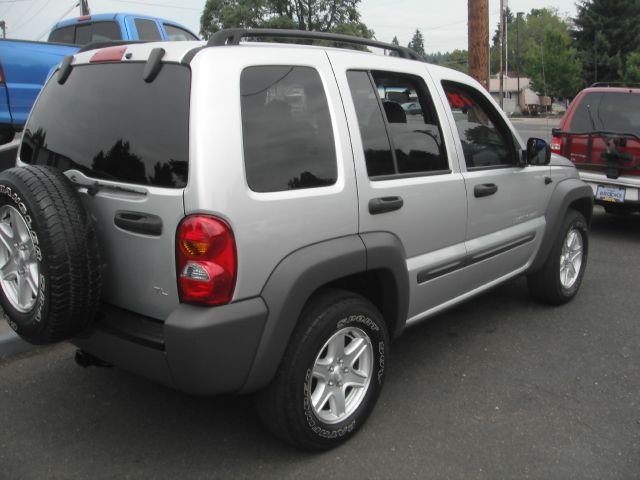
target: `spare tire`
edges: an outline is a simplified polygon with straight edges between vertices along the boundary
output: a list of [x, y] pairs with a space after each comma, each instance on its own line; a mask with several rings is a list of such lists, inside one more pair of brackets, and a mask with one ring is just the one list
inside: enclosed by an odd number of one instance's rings
[[0, 303], [9, 324], [23, 339], [36, 344], [52, 343], [72, 337], [85, 329], [95, 316], [100, 296], [101, 281], [99, 251], [94, 227], [73, 185], [61, 171], [47, 166], [25, 166], [0, 172]]

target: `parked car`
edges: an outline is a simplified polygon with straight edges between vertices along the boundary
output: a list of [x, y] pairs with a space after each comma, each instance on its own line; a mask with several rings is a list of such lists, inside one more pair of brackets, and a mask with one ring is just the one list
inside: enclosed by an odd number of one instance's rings
[[[419, 55], [403, 47], [349, 36], [284, 30], [223, 30], [206, 43], [134, 44], [78, 53], [52, 75], [30, 115], [19, 153], [19, 167], [0, 173], [0, 240], [0, 300], [13, 329], [30, 342], [48, 343], [69, 339], [80, 348], [76, 359], [83, 365], [109, 363], [192, 394], [256, 393], [261, 420], [278, 438], [306, 449], [333, 448], [355, 433], [373, 410], [388, 370], [390, 340], [415, 324], [511, 278], [526, 274], [533, 298], [556, 305], [572, 300], [580, 288], [587, 262], [592, 193], [568, 160], [552, 155], [545, 141], [531, 138], [526, 144], [479, 83], [462, 73], [424, 63]], [[397, 52], [400, 57], [323, 46], [239, 43], [244, 38], [292, 37], [379, 47]], [[422, 113], [409, 122], [402, 106], [383, 95], [388, 86], [400, 87], [419, 100]]]
[[[84, 45], [91, 43], [118, 40], [158, 41], [163, 40], [197, 40], [196, 36], [186, 28], [173, 21], [141, 15], [122, 13], [114, 13], [79, 17], [56, 23], [49, 36], [49, 43], [18, 40], [0, 40], [0, 145], [6, 144], [14, 139], [15, 133], [21, 131], [36, 98], [49, 75], [65, 56], [74, 54]], [[14, 149], [0, 148], [0, 169], [14, 165], [17, 142]]]
[[551, 147], [553, 151], [570, 159], [580, 171], [580, 177], [592, 187], [595, 203], [602, 205], [608, 213], [622, 214], [640, 210], [640, 85], [623, 86], [622, 84], [597, 84], [580, 92], [570, 105], [562, 120], [558, 129], [554, 129]]

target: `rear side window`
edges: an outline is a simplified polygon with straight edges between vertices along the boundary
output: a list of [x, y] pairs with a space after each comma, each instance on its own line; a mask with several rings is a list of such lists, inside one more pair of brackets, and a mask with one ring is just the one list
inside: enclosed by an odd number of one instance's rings
[[442, 134], [430, 96], [421, 79], [415, 76], [388, 72], [348, 71], [347, 76], [358, 119], [364, 149], [368, 175], [372, 178], [393, 175], [411, 176], [444, 172], [448, 172], [448, 162], [442, 139]]
[[65, 84], [59, 85], [54, 76], [43, 90], [31, 114], [24, 133], [20, 156], [25, 163], [55, 166], [61, 170], [76, 169], [93, 178], [144, 185], [179, 188], [185, 187], [187, 181], [190, 81], [190, 70], [184, 66], [165, 63], [156, 79], [148, 84], [143, 79], [144, 63], [114, 63], [75, 66]]
[[314, 68], [294, 66], [256, 66], [243, 69], [240, 82], [244, 154], [247, 182], [250, 189], [257, 192], [269, 192], [325, 186], [335, 184], [337, 177], [337, 164], [334, 139], [328, 105], [323, 86], [318, 72]]
[[189, 32], [179, 27], [167, 24], [163, 24], [169, 41], [190, 41], [197, 40], [199, 39]]
[[581, 132], [589, 132], [595, 130], [602, 130], [621, 133], [633, 133], [640, 136], [640, 94], [629, 92], [588, 92], [581, 100], [575, 109], [571, 122], [570, 131]]
[[69, 26], [65, 27], [59, 28], [51, 32], [48, 42], [61, 43], [66, 43], [70, 44], [74, 43], [74, 32], [75, 26]]
[[89, 24], [76, 25], [76, 31], [74, 43], [80, 45], [85, 45], [91, 42], [91, 34], [92, 26], [93, 25]]
[[145, 40], [152, 41], [161, 40], [161, 36], [155, 21], [143, 19], [136, 19], [134, 21], [138, 34], [140, 40]]

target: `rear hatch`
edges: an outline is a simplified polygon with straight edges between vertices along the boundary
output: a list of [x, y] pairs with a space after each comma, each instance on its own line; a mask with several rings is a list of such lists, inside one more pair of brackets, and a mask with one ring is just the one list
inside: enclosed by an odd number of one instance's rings
[[175, 230], [184, 216], [183, 191], [187, 183], [190, 81], [191, 74], [188, 67], [174, 63], [165, 63], [156, 77], [150, 83], [143, 80], [145, 62], [109, 62], [74, 66], [65, 82], [59, 85], [57, 73], [47, 84], [37, 102], [26, 126], [20, 153], [21, 162], [54, 166], [64, 171], [78, 186], [84, 203], [96, 223], [104, 267], [103, 301], [153, 318], [164, 319], [179, 302], [175, 269]]
[[580, 169], [606, 173], [609, 178], [617, 178], [622, 175], [640, 175], [640, 89], [622, 89], [618, 88], [614, 90], [594, 91], [588, 92], [580, 98], [578, 103], [560, 132], [554, 132], [554, 146], [560, 153], [568, 158]]

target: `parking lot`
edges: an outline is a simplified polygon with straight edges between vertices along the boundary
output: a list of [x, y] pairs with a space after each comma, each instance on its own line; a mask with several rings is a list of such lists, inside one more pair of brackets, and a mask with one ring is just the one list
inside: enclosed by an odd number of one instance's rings
[[[116, 369], [80, 369], [73, 361], [74, 347], [63, 344], [0, 361], [0, 478], [326, 478], [510, 478], [571, 479], [637, 478], [640, 467], [640, 325], [637, 320], [640, 309], [640, 216], [612, 217], [597, 206], [591, 232], [591, 248], [586, 276], [577, 299], [560, 309], [542, 306], [529, 300], [525, 279], [514, 280], [410, 330], [394, 343], [386, 386], [370, 420], [352, 440], [338, 449], [320, 454], [301, 453], [277, 442], [260, 425], [250, 397], [207, 398], [187, 396]], [[523, 122], [516, 127], [537, 130], [536, 122]]]

